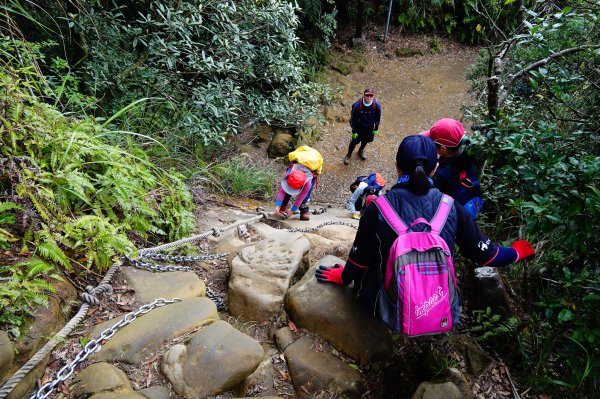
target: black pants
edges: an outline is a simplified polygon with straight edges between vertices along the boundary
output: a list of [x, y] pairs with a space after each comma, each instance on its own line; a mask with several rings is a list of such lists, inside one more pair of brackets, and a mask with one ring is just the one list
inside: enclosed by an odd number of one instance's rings
[[363, 152], [367, 144], [373, 141], [374, 137], [372, 130], [368, 132], [358, 132], [358, 136], [356, 139], [352, 139], [349, 145], [347, 155], [349, 158], [352, 154], [357, 144], [361, 143], [359, 149], [359, 153]]

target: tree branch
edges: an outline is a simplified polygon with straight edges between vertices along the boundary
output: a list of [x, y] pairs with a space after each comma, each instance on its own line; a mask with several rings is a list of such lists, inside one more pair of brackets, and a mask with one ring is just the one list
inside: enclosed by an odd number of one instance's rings
[[513, 74], [508, 75], [508, 78], [504, 87], [503, 93], [500, 95], [499, 102], [500, 106], [506, 98], [511, 87], [516, 79], [524, 75], [530, 71], [541, 66], [548, 64], [556, 59], [567, 55], [573, 53], [589, 49], [595, 49], [600, 48], [600, 44], [590, 45], [584, 45], [572, 48], [568, 48], [552, 54], [547, 57], [537, 61], [531, 64], [517, 72]]

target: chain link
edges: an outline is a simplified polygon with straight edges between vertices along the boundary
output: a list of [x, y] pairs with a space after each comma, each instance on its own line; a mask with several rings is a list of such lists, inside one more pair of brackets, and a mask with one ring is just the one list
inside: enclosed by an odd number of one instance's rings
[[214, 254], [194, 256], [174, 255], [163, 254], [159, 253], [143, 253], [143, 251], [139, 253], [138, 259], [149, 259], [159, 261], [164, 261], [178, 263], [189, 263], [199, 261], [214, 260], [219, 259], [226, 258], [228, 254], [226, 253], [218, 254]]
[[207, 286], [205, 286], [206, 292], [206, 297], [210, 299], [216, 306], [219, 311], [227, 311], [228, 309], [226, 302]]
[[296, 228], [288, 229], [289, 232], [296, 232], [309, 233], [313, 231], [315, 231], [321, 228], [322, 227], [329, 225], [343, 225], [351, 227], [355, 229], [359, 228], [355, 225], [349, 222], [335, 221], [327, 221], [329, 222], [324, 222], [312, 228]]
[[106, 341], [113, 337], [118, 330], [136, 320], [139, 316], [147, 313], [156, 308], [181, 301], [183, 299], [175, 298], [171, 300], [167, 300], [163, 298], [157, 298], [154, 302], [142, 306], [136, 311], [128, 313], [123, 319], [111, 327], [101, 332], [98, 338], [90, 340], [76, 356], [71, 363], [67, 364], [56, 373], [55, 379], [39, 388], [37, 392], [30, 396], [29, 399], [43, 399], [48, 397], [56, 387], [67, 380], [74, 372], [76, 367], [88, 358], [91, 354], [100, 350], [102, 345], [102, 341]]

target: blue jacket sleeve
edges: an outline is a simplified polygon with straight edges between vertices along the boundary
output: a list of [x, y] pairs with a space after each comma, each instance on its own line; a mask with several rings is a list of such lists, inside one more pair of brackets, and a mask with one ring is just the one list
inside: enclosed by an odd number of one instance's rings
[[374, 100], [376, 104], [376, 108], [374, 118], [374, 130], [376, 130], [376, 132], [379, 128], [381, 117], [381, 104], [376, 100]]
[[454, 203], [457, 215], [457, 231], [456, 242], [462, 254], [466, 257], [484, 266], [499, 267], [510, 265], [518, 260], [518, 254], [513, 248], [505, 247], [499, 245], [493, 242], [481, 232], [469, 213], [458, 202]]

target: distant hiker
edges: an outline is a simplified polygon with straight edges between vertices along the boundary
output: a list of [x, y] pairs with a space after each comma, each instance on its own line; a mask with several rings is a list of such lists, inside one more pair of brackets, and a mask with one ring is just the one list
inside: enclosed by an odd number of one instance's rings
[[358, 176], [355, 181], [351, 184], [350, 189], [352, 194], [348, 202], [348, 208], [352, 214], [353, 219], [359, 219], [362, 212], [376, 197], [382, 194], [382, 190], [385, 185], [385, 180], [380, 174], [375, 172], [365, 176]]
[[381, 116], [381, 105], [374, 97], [374, 90], [371, 88], [365, 88], [363, 97], [354, 103], [351, 110], [350, 125], [352, 132], [352, 138], [349, 145], [347, 154], [343, 159], [344, 164], [348, 165], [351, 156], [357, 144], [361, 144], [358, 151], [358, 156], [363, 160], [368, 159], [363, 152], [367, 144], [373, 141], [378, 132]]
[[439, 166], [433, 177], [434, 185], [442, 192], [451, 196], [463, 206], [474, 219], [481, 209], [483, 202], [481, 188], [476, 172], [475, 160], [466, 153], [465, 148], [468, 144], [463, 126], [459, 121], [448, 118], [443, 118], [434, 123], [430, 129], [420, 134], [431, 138], [435, 142], [439, 160]]
[[[399, 285], [405, 281], [404, 271], [417, 280], [425, 280], [432, 276], [436, 278], [446, 275], [445, 286], [455, 285], [449, 277], [448, 263], [442, 263], [453, 257], [456, 243], [464, 256], [482, 265], [493, 267], [502, 267], [534, 255], [535, 251], [527, 240], [516, 241], [509, 247], [500, 246], [481, 233], [476, 224], [461, 205], [434, 187], [431, 179], [437, 166], [437, 153], [435, 143], [429, 138], [422, 135], [413, 135], [403, 139], [397, 151], [396, 166], [399, 178], [396, 185], [374, 201], [375, 206], [369, 206], [362, 214], [354, 242], [345, 265], [319, 266], [316, 271], [317, 281], [345, 285], [353, 282], [358, 304], [393, 329], [397, 330], [399, 319], [405, 317], [427, 318], [428, 313], [437, 312], [437, 305], [450, 296], [456, 299], [444, 305], [451, 309], [451, 318], [447, 315], [438, 321], [439, 328], [452, 328], [458, 324], [459, 308], [458, 291], [444, 293], [437, 285], [429, 284], [433, 291], [426, 293], [418, 288], [413, 289]], [[423, 237], [437, 236], [436, 244], [443, 241], [443, 245], [430, 245], [434, 242], [421, 240], [406, 253], [409, 257], [402, 258], [401, 247], [396, 246], [402, 235], [407, 235], [413, 232], [423, 232]], [[414, 294], [423, 300], [418, 306], [397, 308], [399, 301], [413, 298]], [[409, 265], [400, 269], [395, 269], [403, 260]], [[441, 271], [436, 268], [440, 264], [447, 267]], [[426, 255], [418, 250], [430, 248]], [[394, 295], [390, 297], [390, 289]], [[434, 254], [435, 258], [427, 257]]]
[[[308, 146], [302, 146], [287, 155], [291, 165], [286, 170], [280, 182], [280, 188], [275, 201], [275, 215], [280, 218], [284, 219], [293, 215], [296, 211], [300, 210], [300, 220], [310, 220], [309, 205], [310, 197], [313, 190], [318, 185], [318, 177], [322, 171], [323, 157], [318, 151]], [[289, 202], [292, 196], [297, 196], [295, 201], [289, 210], [288, 208]]]

